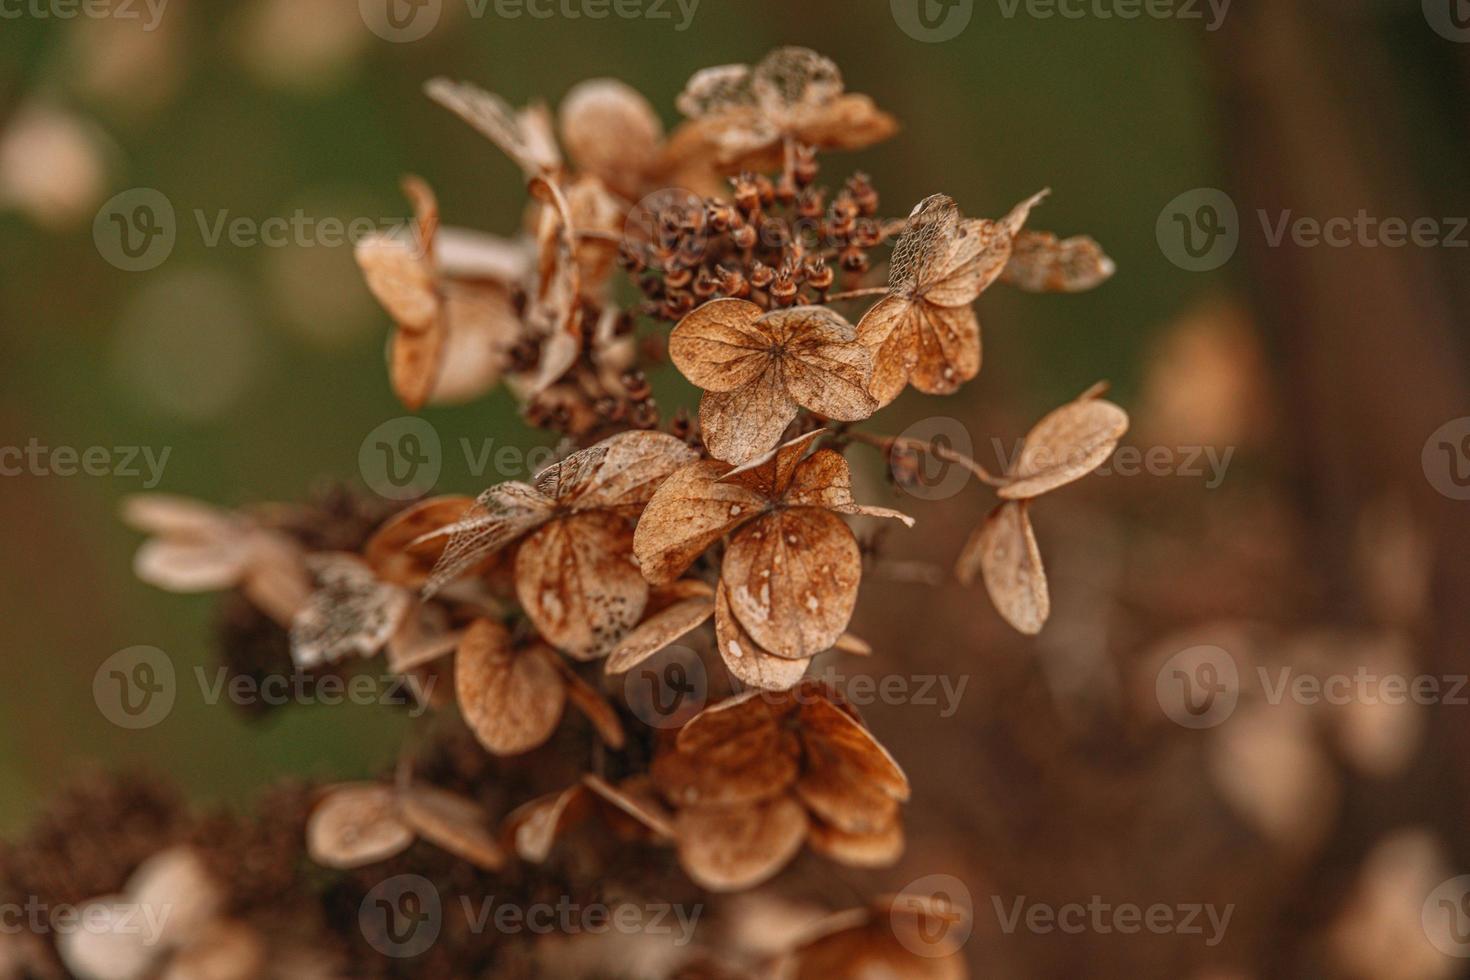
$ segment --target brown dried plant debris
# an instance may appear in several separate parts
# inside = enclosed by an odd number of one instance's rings
[[[756,304],[740,299],[721,299],[705,304],[686,316],[669,337],[669,356],[687,380],[706,391],[700,403],[700,425],[706,447],[714,458],[739,466],[772,450],[801,407],[838,421],[856,421],[869,417],[878,406],[868,392],[873,373],[873,351],[856,342],[855,327],[829,308],[811,306],[764,312]]]
[[[667,846],[673,839],[672,817],[646,775],[631,777],[614,786],[596,775],[587,774],[576,784],[534,799],[512,811],[502,823],[501,837],[520,859],[535,864],[546,862],[563,836],[593,818],[613,831],[621,840]]]
[[[372,782],[343,784],[328,788],[312,812],[306,828],[306,848],[314,861],[330,868],[349,869],[379,863],[405,850],[418,838],[486,871],[498,871],[507,859],[492,830],[490,817],[476,802],[458,794],[414,780],[401,787]]]
[[[1110,457],[1128,428],[1128,415],[1119,407],[1101,398],[1105,386],[1098,386],[1043,418],[1027,435],[998,492],[1003,501],[970,536],[954,566],[957,578],[966,586],[982,576],[994,605],[1008,623],[1023,634],[1034,635],[1043,629],[1051,608],[1046,574],[1029,517],[1031,500],[1089,475]]]
[[[644,576],[655,585],[666,585],[678,579],[711,545],[730,534],[721,564],[716,613],[722,655],[735,674],[756,677],[786,669],[774,664],[748,665],[744,658],[804,661],[833,647],[846,629],[856,602],[862,562],[855,536],[837,514],[864,515],[912,521],[896,511],[859,505],[852,497],[850,471],[844,457],[829,448],[805,456],[819,430],[788,443],[745,467],[733,468],[714,459],[690,463],[671,475],[652,497],[633,537],[635,553]],[[724,602],[728,615],[720,615],[719,603]]]
[[[305,602],[312,588],[303,550],[291,537],[246,514],[232,512],[173,494],[150,493],[127,496],[122,505],[122,520],[130,526],[151,536],[134,555],[134,573],[143,581],[167,591],[189,593],[240,589],[256,607],[282,625],[288,625]]]
[[[640,620],[648,598],[648,585],[633,560],[633,523],[662,480],[697,456],[684,442],[664,433],[637,431],[623,433],[572,455],[538,474],[533,484],[508,481],[480,495],[471,514],[435,533],[449,540],[426,591],[432,594],[490,555],[518,542],[515,563],[516,593],[524,610],[546,641],[579,660],[603,657]]]
[[[749,692],[707,708],[679,730],[674,746],[656,759],[652,771],[655,785],[676,812],[673,827],[681,863],[694,882],[713,891],[735,891],[755,886],[778,872],[804,844],[837,862],[859,867],[887,866],[897,860],[904,849],[899,807],[911,793],[903,772],[852,711],[828,687],[808,680],[785,694]]]
[[[885,897],[869,907],[834,913],[813,926],[808,936],[777,965],[777,975],[786,980],[822,980],[829,977],[856,977],[879,976],[901,980],[964,980],[969,975],[956,936],[968,936],[968,913],[954,906],[916,900],[912,895]]]
[[[568,701],[589,719],[604,742],[616,750],[622,747],[626,737],[615,710],[600,693],[585,682],[547,645],[538,641],[515,646],[507,629],[492,620],[478,620],[468,628],[455,657],[455,691],[463,718],[480,742],[493,754],[505,756],[520,754],[545,744],[555,731]]]
[[[520,245],[484,235],[459,237],[449,255],[443,254],[438,203],[429,186],[414,176],[404,179],[403,190],[414,206],[416,220],[408,235],[380,232],[363,237],[354,253],[370,290],[393,319],[397,327],[389,346],[390,375],[395,393],[406,407],[416,410],[429,402],[462,402],[482,396],[498,382],[522,327],[512,300],[512,287],[522,279],[529,267],[529,256]]]
[[[1010,258],[1001,276],[1002,282],[1030,292],[1079,292],[1091,290],[1111,278],[1117,267],[1095,240],[1087,236],[1078,236],[1060,240],[1053,233],[1022,231],[1014,236]]]
[[[295,616],[291,628],[292,661],[301,669],[311,669],[336,662],[350,655],[370,657],[378,653],[400,629],[411,611],[413,597],[406,589],[381,581],[369,565],[358,556],[346,553],[322,553],[308,556],[306,563],[319,585]]]
[[[718,162],[730,170],[780,166],[780,154],[787,141],[796,141],[822,149],[858,149],[886,139],[897,131],[897,122],[864,95],[845,93],[842,75],[835,63],[811,50],[798,47],[778,48],[755,66],[734,64],[703,69],[691,78],[676,105],[693,122],[674,136],[673,143],[681,148],[702,143],[711,146]]]
[[[1044,191],[1019,204],[1002,220],[963,219],[953,199],[941,194],[924,199],[911,213],[905,230],[894,249],[890,267],[889,294],[867,311],[856,328],[861,342],[875,349],[876,359],[871,392],[881,406],[892,402],[908,383],[927,394],[950,394],[978,374],[981,362],[980,326],[971,304],[1002,275],[1012,255],[1013,242],[1034,207],[1046,196]]]

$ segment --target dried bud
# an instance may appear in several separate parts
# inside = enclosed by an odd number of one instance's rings
[[[847,190],[863,216],[870,217],[876,215],[879,204],[879,197],[867,174],[858,171],[849,179],[846,185]]]
[[[841,251],[840,260],[842,268],[847,271],[855,273],[862,273],[867,271],[869,267],[869,259],[866,252],[856,246],[849,246]]]
[[[755,247],[759,239],[758,233],[753,225],[745,224],[735,229],[732,233],[732,240],[737,247],[743,249],[751,249]]]
[[[807,188],[802,192],[797,201],[797,212],[801,217],[814,220],[821,217],[825,208],[825,196],[823,190],[816,188]]]
[[[750,283],[741,272],[724,267],[719,267],[717,272],[719,291],[725,295],[740,298],[746,297],[750,290]]]
[[[761,209],[763,192],[756,176],[745,172],[732,180],[732,185],[736,206],[747,215],[753,215]]]
[[[756,261],[751,268],[749,280],[752,287],[759,289],[766,289],[775,278],[775,270],[762,262]]]
[[[803,187],[810,185],[815,179],[819,171],[815,147],[798,144],[795,151],[795,162],[794,173],[797,184]]]
[[[819,291],[825,291],[831,288],[835,279],[835,273],[823,259],[817,259],[809,262],[806,267],[806,282]]]

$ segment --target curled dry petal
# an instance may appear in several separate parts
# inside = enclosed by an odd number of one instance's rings
[[[1086,397],[1061,407],[1043,418],[1026,436],[1021,452],[1007,474],[1011,481],[997,492],[1000,497],[1012,500],[1031,499],[1086,476],[1107,460],[1128,428],[1128,415],[1119,406],[1100,398]]]
[[[823,697],[805,698],[800,709],[802,743],[805,754],[805,770],[798,784],[798,794],[826,821],[848,832],[871,832],[883,828],[896,812],[897,803],[908,800],[911,791],[906,775],[887,751],[859,721]]]
[[[977,571],[983,576],[987,589],[996,608],[1013,627],[1024,634],[1034,635],[1040,632],[1049,616],[1050,602],[1046,575],[1029,517],[1027,501],[1010,501],[1003,504],[990,514],[965,545],[956,567],[957,578],[966,583],[972,582]]]
[[[623,674],[656,654],[678,639],[706,622],[715,613],[715,601],[707,596],[696,596],[678,601],[646,619],[620,641],[609,656],[604,667],[608,674]]]
[[[702,887],[719,892],[736,891],[754,886],[772,877],[793,858],[806,838],[808,823],[805,810],[788,796],[780,796],[765,802],[749,806],[685,808],[675,817],[675,832],[681,864],[692,879]]]
[[[427,331],[438,316],[439,304],[433,267],[420,244],[391,234],[378,232],[364,236],[355,247],[354,255],[369,289],[401,329],[412,332]]]
[[[509,839],[516,854],[523,860],[533,863],[540,863],[546,860],[560,835],[585,817],[589,810],[588,791],[580,784],[575,784],[564,790],[535,799],[513,810],[505,819],[502,826],[502,834]]]
[[[307,560],[320,585],[292,621],[291,632],[292,657],[298,668],[309,669],[339,660],[349,655],[371,656],[379,651],[400,626],[410,607],[411,596],[399,587],[379,581],[369,566],[356,556],[344,553],[325,553],[310,556]]]
[[[719,588],[715,609],[716,639],[721,658],[732,675],[742,683],[764,690],[782,691],[790,689],[800,681],[810,664],[810,659],[787,659],[775,656],[760,647],[741,626],[731,611],[727,588]]]
[[[868,417],[877,407],[868,390],[873,372],[873,350],[857,343],[855,327],[826,307],[798,307],[764,313],[758,305],[737,298],[708,302],[685,317],[670,335],[669,355],[685,376],[707,392],[701,403],[700,420],[705,443],[714,457],[736,464],[747,463],[772,449],[801,406],[833,420],[853,421]]]
[[[1041,232],[1022,232],[1014,241],[1011,257],[1002,276],[1003,282],[1031,292],[1079,292],[1092,289],[1111,278],[1117,268],[1095,240],[1085,235],[1059,240],[1054,234]]]
[[[813,508],[804,507],[773,512],[748,525],[734,536],[725,554],[721,574],[735,616],[758,645],[776,656],[804,660],[829,649],[848,626],[855,605],[861,573],[861,553],[852,531],[835,514]]]
[[[425,666],[453,652],[462,640],[463,632],[450,628],[448,614],[443,607],[414,600],[400,627],[387,642],[387,658],[389,669],[395,673],[402,674]]]
[[[399,816],[396,794],[392,787],[374,783],[357,783],[335,787],[312,811],[306,827],[307,848],[313,860],[328,867],[350,869],[384,860],[404,850],[413,842],[414,833]]]
[[[906,845],[901,822],[896,816],[885,826],[869,832],[849,832],[816,820],[812,821],[807,842],[814,852],[850,867],[878,868],[892,866],[902,855]]]
[[[491,488],[480,495],[468,515],[423,537],[420,541],[427,543],[437,538],[446,538],[443,550],[424,589],[424,594],[429,597],[478,563],[546,522],[554,513],[554,502],[531,486],[517,482],[508,482]]]
[[[457,698],[466,723],[489,751],[497,755],[515,755],[543,745],[555,730],[564,709],[566,690],[561,676],[551,663],[532,649],[514,650],[504,627],[489,620],[478,620],[468,629],[455,659],[455,683]]]
[[[606,744],[616,750],[624,747],[625,735],[616,711],[604,696],[580,677],[566,662],[544,647],[537,648],[560,673],[567,688],[567,696],[572,705],[588,719]]]
[[[468,82],[456,82],[443,78],[436,78],[425,84],[425,92],[430,98],[456,114],[492,141],[529,176],[556,168],[560,164],[544,108],[536,107],[519,113],[500,97]]]
[[[730,468],[716,461],[706,460],[690,464],[674,472],[655,492],[635,529],[634,553],[645,578],[655,585],[673,583],[711,545],[728,531],[760,514],[769,505],[766,498],[743,484],[720,482]]]
[[[593,511],[552,521],[531,535],[519,548],[516,563],[516,584],[519,601],[542,635],[552,644],[583,661],[605,656],[640,619],[648,598],[648,584],[633,561],[634,528],[626,518],[604,511]]]
[[[821,449],[811,455],[794,468],[789,485],[785,490],[783,500],[788,506],[809,506],[849,515],[897,519],[910,528],[915,524],[913,517],[892,509],[857,504],[852,494],[851,470],[846,458],[834,450]]]
[[[438,847],[485,870],[498,871],[505,863],[505,854],[490,829],[488,815],[477,803],[460,795],[421,783],[413,783],[398,795],[403,821],[421,837]]]
[[[652,106],[640,93],[618,80],[605,78],[585,81],[574,87],[560,104],[559,117],[561,138],[572,163],[582,171],[589,172],[624,190],[635,192],[639,178],[653,170],[658,160],[664,127]]]
[[[674,831],[670,816],[666,810],[651,793],[644,777],[626,781],[619,787],[612,786],[598,776],[587,774],[583,776],[583,784],[606,803],[632,818],[639,824],[660,838],[673,839]]]

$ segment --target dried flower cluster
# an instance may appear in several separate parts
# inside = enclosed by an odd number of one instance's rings
[[[554,117],[542,104],[520,110],[470,84],[434,80],[427,93],[491,139],[522,171],[532,201],[524,233],[509,240],[441,226],[435,195],[420,178],[403,183],[416,219],[403,233],[366,238],[356,252],[368,286],[395,323],[388,365],[394,391],[407,407],[472,399],[505,382],[531,422],[564,436],[568,454],[529,482],[502,482],[474,498],[438,496],[383,515],[370,534],[309,533],[290,507],[225,512],[173,497],[136,498],[124,516],[151,537],[136,561],[141,577],[171,591],[234,590],[288,646],[296,670],[342,670],[386,650],[387,666],[421,691],[497,758],[533,753],[559,738],[568,701],[597,737],[561,754],[575,766],[537,773],[543,786],[513,809],[489,809],[483,787],[445,785],[408,766],[391,781],[326,789],[306,827],[308,853],[330,869],[377,867],[422,842],[489,875],[547,861],[587,819],[644,847],[672,854],[696,884],[712,891],[747,889],[777,873],[805,845],[827,859],[859,868],[892,864],[904,849],[900,807],[911,791],[900,767],[840,696],[805,677],[813,659],[832,650],[871,654],[848,630],[859,596],[864,554],[846,517],[913,518],[856,501],[846,447],[876,445],[896,469],[906,457],[954,451],[868,432],[858,426],[910,386],[928,394],[953,394],[981,370],[981,338],[973,302],[998,280],[1031,291],[1086,290],[1110,277],[1113,267],[1094,241],[1025,230],[1040,193],[997,220],[968,218],[942,193],[922,200],[905,219],[883,219],[873,182],[858,173],[834,194],[819,184],[818,152],[862,147],[892,135],[897,125],[866,96],[847,93],[835,64],[810,51],[788,47],[753,66],[711,68],[695,76],[677,104],[689,119],[667,137],[653,107],[623,84],[603,79],[577,86]],[[1048,615],[1047,583],[1027,514],[1031,501],[1101,466],[1125,431],[1128,417],[1094,390],[1040,422],[1009,472],[995,476],[963,459],[1003,500],[960,555],[958,577],[982,577],[1002,616],[1023,632],[1039,632]],[[718,655],[711,691],[732,693],[673,730],[651,729],[607,682],[682,639]],[[805,951],[813,963],[873,946],[875,962],[899,976],[905,951],[873,934],[867,911]],[[662,419],[643,374],[667,359],[702,395],[697,419]],[[868,282],[889,244],[886,283]],[[620,266],[635,288],[616,289]]]

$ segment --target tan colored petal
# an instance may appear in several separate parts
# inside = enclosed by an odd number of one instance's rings
[[[762,455],[776,445],[799,410],[783,383],[779,371],[768,370],[746,386],[727,393],[706,392],[701,400],[699,414],[701,434],[711,457],[733,464],[742,464]]]
[[[425,585],[448,540],[443,537],[425,537],[442,528],[452,525],[468,516],[476,504],[473,498],[462,496],[442,496],[424,500],[401,511],[379,527],[364,547],[364,558],[379,580],[409,588],[418,588]]]
[[[820,449],[804,460],[795,468],[789,485],[782,498],[787,505],[817,507],[843,514],[898,519],[911,528],[915,521],[906,514],[886,508],[859,505],[852,496],[851,473],[848,462],[842,454],[830,449]]]
[[[440,528],[421,539],[426,546],[435,539],[446,539],[443,551],[424,590],[426,596],[433,594],[483,560],[549,520],[554,511],[554,501],[525,483],[511,481],[492,487],[477,498],[471,512],[458,521]]]
[[[1115,404],[1098,398],[1085,398],[1065,405],[1046,416],[1027,434],[1022,451],[1008,474],[1011,482],[997,492],[1002,498],[1014,500],[1030,499],[1082,478],[1103,464],[1116,448],[1129,423],[1127,413]]]
[[[294,618],[290,629],[292,657],[298,667],[308,670],[350,655],[371,656],[377,653],[398,629],[409,610],[411,598],[402,588],[380,582],[369,567],[357,556],[344,553],[320,553],[307,557],[307,563],[320,585]]]
[[[399,628],[387,642],[387,660],[390,671],[401,674],[428,664],[453,652],[462,640],[464,632],[451,629],[447,613],[442,607],[415,601]]]
[[[825,307],[798,307],[770,312],[761,321],[782,347],[780,363],[784,385],[791,398],[804,407],[828,418],[841,421],[857,421],[868,417],[877,409],[877,403],[868,392],[873,373],[873,350],[856,342],[856,328],[835,312]]]
[[[821,148],[839,150],[860,149],[888,139],[899,130],[898,121],[891,115],[878,108],[869,96],[849,92],[837,98],[820,112],[800,122],[794,129],[794,134],[801,142]]]
[[[843,633],[834,644],[833,649],[845,653],[858,656],[870,656],[874,653],[872,646],[865,640],[851,633]]]
[[[662,122],[647,99],[623,82],[613,79],[593,79],[578,84],[567,95],[560,105],[560,133],[569,158],[578,169],[592,173],[614,184],[636,182],[639,175],[649,172],[656,161],[663,136]]]
[[[333,788],[311,813],[306,826],[307,850],[314,861],[328,867],[350,869],[384,860],[405,850],[414,840],[413,831],[400,819],[395,791],[391,787],[374,783],[351,783]]]
[[[761,325],[763,314],[761,307],[746,300],[727,298],[707,302],[686,315],[670,333],[668,345],[669,356],[684,377],[698,387],[711,392],[731,392],[748,384],[769,368],[773,344],[771,336]]]
[[[830,431],[826,429],[817,429],[793,438],[751,461],[730,469],[719,478],[721,483],[732,483],[745,487],[769,501],[780,500],[786,495],[798,466],[816,440]]]
[[[504,289],[522,281],[530,269],[534,253],[525,239],[509,239],[476,230],[453,227],[442,227],[436,240],[436,269],[439,275],[459,284],[471,286],[493,286]]]
[[[537,648],[561,674],[567,687],[567,697],[571,704],[590,721],[604,742],[615,750],[621,749],[625,742],[625,734],[617,713],[609,701],[598,691],[582,679],[570,665],[547,647]]]
[[[169,536],[175,535],[194,538],[227,536],[238,532],[242,522],[236,515],[222,508],[183,496],[165,493],[136,493],[125,496],[120,509],[121,521],[136,530],[150,534]]]
[[[803,773],[797,785],[798,796],[818,815],[838,829],[852,833],[870,833],[883,828],[893,819],[898,803],[909,799],[910,787],[906,776],[887,750],[858,721],[823,697],[806,697],[801,708],[801,737],[805,754]]]
[[[556,729],[564,708],[567,690],[559,673],[548,661],[531,650],[512,650],[506,628],[489,620],[477,620],[468,630],[455,658],[455,682],[457,698],[466,723],[488,750],[497,755],[516,755],[544,744]]]
[[[857,334],[860,342],[870,347],[874,353],[874,371],[868,390],[880,407],[891,403],[905,387],[918,357],[918,316],[915,301],[897,294],[889,294],[868,310],[857,325]]]
[[[434,386],[442,364],[445,342],[445,332],[439,325],[419,331],[397,330],[390,343],[389,364],[390,379],[395,394],[403,405],[411,411],[416,411],[426,403]]]
[[[1070,293],[1090,290],[1110,279],[1116,270],[1115,264],[1092,237],[1081,236],[1060,240],[1054,234],[1042,232],[1022,232],[1014,241],[1011,256],[1002,276],[1004,282],[1030,292],[1055,292]]]
[[[426,84],[425,91],[428,96],[459,116],[493,142],[529,176],[558,166],[554,143],[549,134],[549,123],[535,112],[518,113],[502,98],[467,82],[456,83],[444,78],[436,78]]]
[[[603,657],[638,623],[648,599],[648,584],[633,560],[634,529],[626,519],[610,512],[590,511],[551,521],[521,544],[516,561],[517,595],[527,614],[547,641],[580,661]]]
[[[537,488],[566,507],[581,511],[596,509],[615,510],[627,516],[636,515],[648,502],[662,483],[675,471],[699,458],[698,453],[678,438],[662,432],[636,430],[615,435],[586,450],[575,453],[539,474],[536,479]]]
[[[167,591],[187,593],[225,590],[237,585],[250,567],[252,554],[247,536],[242,535],[222,538],[156,538],[144,542],[135,555],[133,565],[134,574],[142,581]]]
[[[542,863],[547,859],[560,835],[586,817],[590,809],[586,789],[579,783],[564,790],[535,799],[513,810],[505,819],[502,826],[502,834],[509,839],[514,850],[521,859],[533,863]]]
[[[951,394],[977,375],[981,367],[982,349],[979,323],[973,309],[968,306],[947,308],[920,301],[915,305],[913,315],[913,333],[916,355],[909,379],[916,389],[927,394]]]
[[[1028,635],[1039,634],[1049,616],[1050,602],[1046,575],[1029,517],[1027,501],[1005,503],[992,512],[966,543],[956,567],[957,577],[963,582],[973,581],[977,569],[982,575],[993,603],[1002,616],[1017,630]]]
[[[688,721],[679,731],[675,742],[679,751],[693,755],[700,755],[716,751],[751,732],[759,733],[764,737],[775,737],[777,716],[772,699],[759,692],[751,691],[725,699],[705,708]]]
[[[644,620],[639,626],[621,640],[605,662],[605,669],[608,674],[623,674],[653,656],[678,639],[703,624],[715,613],[715,601],[707,596],[698,596],[679,601]]]
[[[764,803],[721,808],[703,807],[680,810],[675,819],[675,829],[681,865],[697,885],[717,892],[735,891],[752,887],[771,878],[793,858],[806,838],[808,826],[805,810],[788,796],[781,796]]]
[[[883,827],[869,832],[848,832],[818,820],[812,822],[807,842],[814,852],[849,867],[876,868],[893,866],[901,857],[906,846],[901,821],[896,818]]]
[[[369,289],[399,327],[410,332],[420,332],[429,328],[438,317],[440,304],[432,265],[422,249],[417,243],[386,233],[372,233],[363,237],[355,246],[354,255]]]
[[[969,305],[1001,276],[1011,255],[1012,239],[1004,224],[982,219],[969,219],[960,222],[934,266],[929,280],[921,284],[919,295],[931,305],[949,308]]]
[[[498,382],[509,358],[509,352],[521,335],[522,325],[509,293],[497,284],[448,282],[444,286],[444,348],[440,368],[428,399],[435,404],[461,404],[482,397]]]
[[[477,803],[463,796],[423,783],[412,783],[399,794],[399,802],[403,819],[419,836],[438,847],[484,870],[495,871],[504,867],[506,856],[490,829],[488,814]]]
[[[735,616],[759,646],[777,656],[792,659],[810,658],[829,649],[846,628],[855,606],[861,571],[861,556],[854,534],[834,513],[804,507],[770,513],[735,534],[725,554],[721,574]]]
[[[770,799],[787,791],[798,776],[799,745],[794,734],[771,726],[767,728],[754,728],[742,731],[716,745],[710,745],[698,751],[681,750],[663,753],[656,757],[650,770],[654,785],[666,800],[675,807],[735,805]]]
[[[676,471],[657,489],[638,522],[634,538],[634,553],[644,577],[656,586],[673,582],[689,568],[705,550],[728,531],[761,513],[769,503],[763,496],[740,484],[719,482],[730,468],[716,461],[707,460],[690,464]]]
[[[719,589],[715,610],[716,635],[719,652],[728,670],[740,682],[759,689],[782,691],[792,688],[801,680],[810,664],[810,659],[787,659],[775,656],[760,647],[741,626],[731,611],[727,590],[723,586]]]

